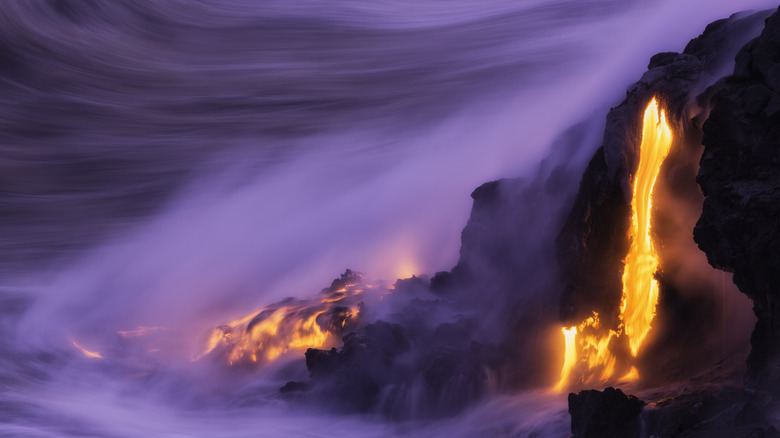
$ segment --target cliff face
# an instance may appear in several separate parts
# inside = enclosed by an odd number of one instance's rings
[[[734,273],[734,282],[753,302],[758,321],[751,338],[752,349],[748,361],[747,386],[780,390],[780,11],[767,19],[765,28],[759,37],[746,45],[737,55],[734,75],[726,79],[712,98],[712,110],[703,128],[705,149],[697,179],[706,197],[702,214],[694,231],[694,238],[713,266]]]
[[[775,400],[780,391],[780,10],[769,17],[770,12],[739,16],[711,23],[700,37],[690,41],[683,54],[665,53],[654,56],[644,77],[630,89],[626,100],[608,115],[603,147],[596,153],[585,173],[571,213],[558,238],[558,257],[566,283],[561,308],[563,321],[575,322],[591,311],[614,311],[620,296],[621,259],[626,250],[625,231],[629,207],[626,189],[636,166],[636,129],[640,107],[653,92],[659,94],[671,118],[676,139],[666,165],[666,179],[676,179],[668,168],[689,160],[704,148],[697,179],[705,198],[700,216],[693,231],[694,239],[713,267],[734,273],[734,284],[753,301],[757,322],[751,338],[751,350],[747,363],[746,386],[760,391],[729,387],[720,364],[687,381],[685,386],[670,386],[667,393],[646,394],[653,398],[641,415],[644,435],[663,437],[690,436],[771,437],[780,436],[773,423]],[[653,384],[652,369],[667,368],[674,362],[660,356],[691,329],[701,334],[700,343],[713,336],[699,327],[708,323],[704,306],[698,305],[685,309],[675,302],[681,294],[662,262],[661,271],[656,274],[662,287],[657,316],[667,321],[656,329],[655,339],[637,363],[645,384]],[[612,428],[630,423],[624,418],[604,415],[621,411],[623,399],[608,398],[610,387],[602,393],[587,390],[569,397],[573,436],[607,436],[601,426]],[[760,36],[743,46],[745,31],[769,16]],[[677,181],[667,181],[668,189],[691,189],[691,181],[681,184],[692,172],[688,168]],[[733,76],[718,80],[724,73],[722,63],[736,55]],[[640,436],[637,429],[621,431],[619,436]],[[695,194],[686,198],[700,203],[701,195],[693,184]],[[696,356],[698,347],[691,344],[686,356]],[[655,235],[663,247],[663,228]],[[677,210],[655,216],[680,215]],[[709,84],[714,84],[694,98],[695,94]]]
[[[557,239],[556,253],[565,283],[561,306],[561,319],[568,324],[578,323],[596,311],[607,326],[615,329],[622,290],[623,259],[628,251],[628,231],[631,208],[631,180],[637,168],[641,135],[642,113],[653,95],[658,97],[674,130],[674,145],[670,156],[687,155],[681,150],[699,147],[700,133],[697,116],[707,102],[696,102],[694,97],[711,82],[722,69],[724,60],[736,52],[735,41],[744,43],[746,34],[765,17],[760,13],[747,16],[736,16],[712,23],[701,36],[691,41],[682,54],[671,52],[657,54],[650,61],[647,71],[640,80],[629,88],[626,99],[608,113],[602,148],[597,151],[584,175],[575,201],[567,220]]]

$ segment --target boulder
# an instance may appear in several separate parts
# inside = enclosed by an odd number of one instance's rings
[[[572,421],[571,426],[572,438],[598,438],[613,437],[628,438],[639,437],[640,431],[640,415],[645,403],[632,395],[626,395],[619,389],[608,387],[604,391],[590,390],[585,390],[578,393],[570,393],[568,397],[569,411]]]

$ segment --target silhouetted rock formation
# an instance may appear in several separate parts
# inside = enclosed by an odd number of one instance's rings
[[[576,394],[570,393],[568,397],[569,410],[572,420],[571,426],[572,438],[598,438],[611,437],[630,438],[639,437],[640,431],[640,414],[645,403],[632,395],[626,395],[619,389],[608,387],[603,392],[594,390],[585,390]]]
[[[752,348],[748,361],[747,385],[780,392],[780,13],[776,13],[768,19],[761,36],[747,44],[738,54],[733,76],[726,79],[712,98],[712,110],[703,128],[705,149],[697,179],[706,197],[703,212],[694,232],[695,239],[713,266],[734,273],[734,282],[753,302],[758,321],[751,339]]]

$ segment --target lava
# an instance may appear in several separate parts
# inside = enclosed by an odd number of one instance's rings
[[[558,383],[555,387],[556,392],[562,390],[568,379],[572,369],[576,363],[577,359],[576,348],[576,340],[577,328],[575,327],[568,328],[564,327],[562,330],[565,340],[565,355],[564,364],[561,373],[561,377]]]
[[[632,208],[631,244],[625,263],[623,278],[623,292],[620,310],[622,324],[629,341],[632,355],[635,356],[651,327],[658,298],[658,282],[653,276],[658,267],[658,255],[654,247],[650,233],[653,190],[661,165],[670,151],[672,135],[663,111],[659,111],[657,101],[653,97],[644,114],[643,131],[639,165],[634,182]]]
[[[244,364],[266,363],[274,360],[288,352],[295,351],[302,352],[309,348],[322,348],[338,339],[339,335],[352,328],[357,322],[359,316],[361,295],[368,290],[376,289],[378,286],[363,284],[361,274],[348,270],[341,278],[334,281],[330,288],[323,290],[319,298],[308,300],[299,300],[289,299],[270,305],[243,317],[231,321],[212,330],[208,337],[205,350],[196,360],[208,355],[216,355],[224,358],[229,365]]]
[[[554,389],[560,391],[569,383],[573,373],[577,373],[578,381],[590,381],[595,379],[602,382],[614,376],[616,357],[610,346],[613,340],[625,336],[628,340],[631,356],[635,358],[651,327],[658,298],[658,283],[654,276],[659,264],[658,255],[651,239],[651,220],[653,189],[662,164],[671,149],[672,135],[664,111],[660,110],[657,100],[653,97],[644,112],[639,164],[633,181],[632,212],[631,227],[629,231],[630,248],[624,261],[623,290],[620,306],[620,323],[618,329],[606,332],[599,324],[598,314],[594,314],[577,326],[562,329],[565,339],[565,357],[560,379]],[[636,368],[632,367],[624,378],[638,378]]]

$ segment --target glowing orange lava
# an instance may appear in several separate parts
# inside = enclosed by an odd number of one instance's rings
[[[657,103],[654,97],[645,112],[639,165],[634,182],[632,208],[631,246],[625,261],[623,280],[623,293],[621,303],[621,318],[625,332],[629,339],[632,355],[635,356],[651,327],[651,323],[654,317],[658,296],[658,281],[653,277],[658,267],[658,255],[654,247],[650,234],[653,189],[662,163],[668,154],[671,146],[672,135],[663,111],[659,111]]]
[[[320,298],[309,300],[297,300],[289,299],[262,309],[213,329],[208,337],[205,350],[196,359],[212,354],[223,356],[229,365],[241,363],[249,364],[270,362],[290,351],[304,351],[309,348],[321,348],[338,340],[340,334],[355,324],[359,314],[359,296],[365,291],[375,287],[361,283],[362,275],[349,271],[339,279],[335,281],[331,287],[323,291]]]
[[[658,284],[654,276],[659,264],[657,255],[650,235],[653,189],[662,164],[671,149],[672,135],[664,111],[660,110],[657,101],[653,97],[644,113],[639,165],[633,181],[632,214],[631,227],[629,231],[630,248],[624,262],[623,291],[620,307],[620,325],[617,332],[610,330],[607,335],[599,326],[598,314],[594,315],[575,327],[563,328],[565,340],[565,357],[560,379],[554,390],[561,391],[572,381],[572,374],[576,373],[578,382],[598,381],[603,382],[614,376],[616,359],[609,347],[612,339],[625,334],[628,340],[632,358],[636,356],[641,345],[650,330],[658,298]],[[638,372],[634,366],[623,379],[638,379]]]

